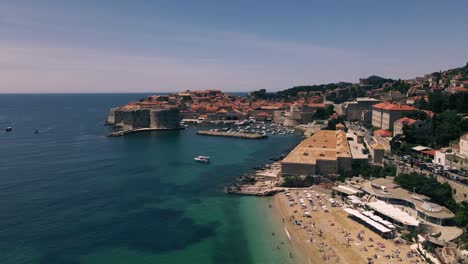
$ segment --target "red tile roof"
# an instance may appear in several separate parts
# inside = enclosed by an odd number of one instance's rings
[[[271,116],[269,113],[265,112],[261,112],[255,115],[258,117],[267,117]]]
[[[384,102],[380,103],[373,105],[373,108],[386,110],[393,111],[408,111],[417,110],[411,106],[398,104],[393,104],[388,102]]]
[[[384,137],[391,137],[392,135],[392,133],[390,131],[382,129],[380,129],[375,131],[374,130],[374,135]]]
[[[405,125],[411,125],[415,123],[416,121],[417,123],[417,120],[410,118],[406,117],[402,117],[404,118],[401,118],[394,122],[398,122],[401,123]]]
[[[205,107],[205,110],[208,112],[213,112],[211,113],[216,112],[220,109],[217,107],[212,106],[210,107]]]
[[[423,150],[425,151],[420,151],[423,153],[431,156],[435,156],[435,154],[436,150]]]
[[[426,113],[426,114],[429,118],[433,118],[435,114],[434,112],[427,110],[420,110],[425,113]]]
[[[311,103],[307,106],[311,107],[320,108],[324,108],[325,106],[325,104],[323,103]]]

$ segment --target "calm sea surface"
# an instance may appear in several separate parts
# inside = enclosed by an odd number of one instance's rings
[[[266,140],[250,140],[196,136],[196,127],[180,131],[143,133],[117,138],[106,138],[107,129],[104,125],[107,109],[145,96],[141,94],[106,94],[52,95],[0,95],[0,263],[39,263],[43,264],[64,263],[251,263],[291,263],[289,246],[277,220],[271,217],[270,200],[266,198],[227,196],[221,191],[236,177],[292,148],[301,139],[297,137],[271,137]],[[198,164],[192,161],[196,155],[212,156],[212,164]],[[14,130],[10,133],[4,132],[4,128],[11,125]]]

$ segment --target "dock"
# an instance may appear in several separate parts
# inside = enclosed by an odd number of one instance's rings
[[[212,136],[231,137],[241,138],[250,139],[263,139],[268,137],[267,135],[248,133],[232,132],[212,131],[202,131],[202,130],[197,132],[198,135]]]
[[[140,132],[161,131],[181,130],[185,128],[183,127],[181,127],[179,128],[164,129],[158,128],[145,128],[126,130],[121,130],[112,132],[108,134],[108,137],[118,137],[123,136],[127,134],[135,133]]]

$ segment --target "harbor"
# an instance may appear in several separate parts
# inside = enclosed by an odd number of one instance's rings
[[[268,137],[267,135],[261,134],[245,133],[239,132],[211,131],[207,131],[201,130],[197,132],[198,135],[211,136],[230,137],[242,138],[249,139],[263,139]]]

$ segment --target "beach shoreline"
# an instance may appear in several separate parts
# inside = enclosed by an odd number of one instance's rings
[[[310,218],[303,216],[302,211],[298,205],[291,206],[285,194],[280,192],[272,197],[272,206],[274,214],[283,224],[281,231],[286,233],[286,236],[290,238],[293,257],[296,263],[303,264],[332,263],[407,263],[418,260],[422,263],[420,258],[416,256],[407,259],[406,253],[411,251],[410,245],[399,245],[394,243],[393,240],[386,240],[364,226],[350,219],[345,211],[340,207],[329,207],[329,212],[325,212],[319,207],[317,211],[310,210],[312,217]],[[290,189],[291,194],[295,196],[297,191],[298,195],[303,195],[303,190],[320,192],[316,189],[303,189]],[[294,223],[294,219],[302,222],[301,226]]]

